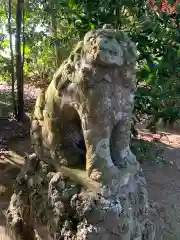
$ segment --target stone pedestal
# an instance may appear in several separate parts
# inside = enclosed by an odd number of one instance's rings
[[[17,178],[15,184],[15,192],[12,197],[7,214],[8,227],[12,236],[16,236],[16,239],[39,239],[36,227],[38,221],[46,226],[49,233],[49,239],[58,240],[62,239],[87,240],[117,240],[154,240],[155,227],[148,219],[148,199],[146,187],[146,182],[142,171],[140,170],[130,176],[127,184],[119,188],[114,196],[113,191],[110,195],[107,190],[103,189],[101,193],[95,193],[82,188],[83,187],[65,177],[60,173],[56,173],[49,169],[48,165],[42,162],[38,163],[31,169],[26,165]]]

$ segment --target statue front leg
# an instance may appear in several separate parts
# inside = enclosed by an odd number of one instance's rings
[[[130,165],[137,165],[138,163],[136,160],[136,156],[131,152],[129,144],[130,144],[131,124],[131,119],[127,119],[123,120],[119,120],[112,132],[111,141],[112,149],[111,153],[112,155],[113,161],[115,164],[117,166],[121,168],[125,168]]]
[[[106,125],[102,122],[96,121],[98,122],[96,122],[90,118],[83,116],[81,116],[83,134],[84,136],[86,148],[86,171],[88,172],[88,176],[92,179],[96,181],[101,182],[105,184],[112,180],[112,178],[116,178],[120,173],[118,169],[114,164],[111,157],[110,150],[110,138],[112,127]]]

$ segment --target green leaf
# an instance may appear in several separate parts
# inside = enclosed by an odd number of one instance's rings
[[[2,47],[8,48],[9,46],[9,40],[7,39],[5,39],[2,44]]]
[[[160,2],[162,1],[155,1],[154,4],[156,6],[159,8],[160,8],[162,3]]]
[[[179,2],[176,8],[178,13],[180,13],[180,5]]]
[[[93,30],[95,29],[95,24],[90,23],[90,29]]]
[[[25,56],[28,57],[30,56],[31,49],[29,49],[31,48],[26,45],[25,48]],[[23,46],[23,44],[21,47],[21,52],[23,49],[22,50]]]
[[[153,84],[154,80],[154,74],[150,73],[152,74],[149,74],[148,79],[146,81],[147,84]]]
[[[0,20],[2,21],[6,21],[7,16],[6,15],[5,11],[1,8],[0,9]]]
[[[174,5],[176,2],[176,0],[168,0],[168,2],[170,5]]]
[[[149,73],[151,71],[150,67],[147,65],[145,65],[144,67]]]

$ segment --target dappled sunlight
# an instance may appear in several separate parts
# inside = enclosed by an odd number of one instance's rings
[[[171,148],[180,148],[180,132],[178,132],[178,130],[172,128],[170,129],[161,128],[161,129],[156,132],[158,133],[152,133],[142,125],[138,125],[138,139],[139,139],[150,142],[157,142],[162,143],[170,147]]]
[[[5,236],[6,232],[6,227],[5,226],[1,226],[0,224],[0,236],[3,236],[3,240],[11,240],[11,238],[6,235]]]
[[[2,160],[11,164],[12,165],[14,165],[20,167],[22,166],[24,162],[24,158],[16,153],[17,152],[9,151],[6,153],[2,153],[0,157],[1,161],[0,159],[0,164]]]

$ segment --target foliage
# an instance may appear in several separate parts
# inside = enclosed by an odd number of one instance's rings
[[[134,122],[141,120],[144,115],[147,115],[150,119],[148,127],[152,130],[156,131],[156,124],[161,118],[166,123],[172,123],[179,119],[180,86],[179,79],[180,70],[179,66],[180,58],[179,44],[180,40],[179,28],[180,16],[180,6],[176,1],[170,0],[162,2],[157,0],[151,5],[149,1],[139,0],[128,1],[124,0],[96,0],[92,1],[88,0],[62,0],[58,1],[52,0],[39,0],[35,1],[29,0],[25,2],[25,9],[24,16],[25,24],[24,28],[25,48],[24,77],[27,82],[36,83],[40,81],[46,84],[51,80],[53,73],[57,66],[69,53],[74,45],[88,30],[100,27],[105,23],[110,23],[115,27],[127,32],[131,39],[136,43],[138,51],[138,60],[137,69],[138,85],[136,97],[135,96]],[[4,50],[8,48],[7,23],[7,7],[6,1],[0,0],[0,26],[3,30],[0,33],[5,38],[0,37],[0,50]],[[9,76],[9,61],[0,56],[0,70],[1,78],[5,78]],[[16,5],[13,0],[12,17],[12,29],[15,33],[15,11]],[[170,9],[171,15],[167,14],[166,8]]]
[[[156,124],[160,118],[165,124],[167,123],[171,124],[180,119],[179,105],[180,101],[179,76],[180,72],[179,63],[180,59],[179,42],[180,38],[179,33],[177,27],[179,19],[178,15],[176,16],[175,21],[176,25],[173,23],[171,18],[162,12],[159,14],[152,14],[151,24],[149,28],[145,28],[146,33],[145,38],[144,45],[142,40],[138,42],[139,48],[138,50],[142,53],[139,58],[139,69],[138,73],[139,87],[137,91],[135,113],[138,114],[145,114],[150,116],[150,121],[147,127],[151,130],[156,131]],[[156,24],[157,25],[153,26],[153,20],[156,20]],[[142,51],[143,47],[146,51]],[[140,85],[144,82],[144,86]]]
[[[178,4],[177,8],[177,12],[174,16],[173,22],[171,16],[164,12],[155,11],[147,2],[139,0],[130,1],[100,1],[96,0],[91,5],[90,1],[81,2],[81,5],[84,10],[85,15],[81,19],[82,26],[86,26],[89,22],[89,29],[91,25],[98,27],[105,23],[110,23],[117,27],[127,31],[133,41],[137,43],[138,55],[138,64],[137,68],[138,86],[134,111],[136,118],[141,120],[143,115],[148,115],[150,119],[148,126],[150,130],[156,131],[156,124],[160,118],[166,123],[170,123],[171,124],[180,119],[179,106],[180,101],[179,82],[179,64],[180,56],[179,45],[180,37],[178,28],[180,19],[180,16],[178,12],[180,8]],[[169,5],[173,5],[173,1],[169,1]],[[157,0],[155,3],[158,7],[159,3]],[[135,130],[133,134],[137,134]]]
[[[132,152],[136,155],[137,159],[140,163],[146,162],[161,163],[165,163],[165,160],[163,156],[163,148],[159,146],[159,145],[157,142],[153,141],[149,141],[141,139],[133,139],[131,142],[131,148]]]

